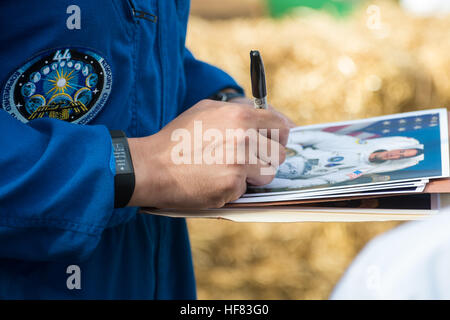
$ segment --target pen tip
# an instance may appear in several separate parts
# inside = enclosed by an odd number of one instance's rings
[[[251,50],[250,55],[255,57],[259,55],[259,51],[257,50]]]

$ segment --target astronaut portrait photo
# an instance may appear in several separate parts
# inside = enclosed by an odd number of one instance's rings
[[[389,116],[385,118],[381,117],[371,121],[363,120],[329,126],[312,126],[292,129],[288,139],[286,161],[279,167],[275,178],[271,183],[261,187],[250,187],[248,193],[260,193],[323,188],[338,186],[414,180],[443,176],[442,168],[447,168],[443,162],[448,162],[447,157],[442,155],[449,152],[442,145],[442,139],[448,139],[447,128],[442,128],[440,118],[446,114],[420,112],[415,115],[401,118]]]

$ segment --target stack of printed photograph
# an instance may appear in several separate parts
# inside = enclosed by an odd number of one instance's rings
[[[373,221],[422,219],[438,213],[440,208],[450,205],[450,188],[449,169],[448,116],[447,109],[434,109],[423,111],[405,113],[353,121],[296,127],[290,131],[286,161],[279,166],[275,179],[269,184],[262,186],[249,186],[247,192],[239,199],[219,209],[197,210],[144,209],[145,212],[176,217],[221,218],[235,221],[264,222],[331,221]]]

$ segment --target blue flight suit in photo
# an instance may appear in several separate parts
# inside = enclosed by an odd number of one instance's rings
[[[227,87],[240,89],[233,79],[221,70],[195,59],[185,46],[186,27],[189,13],[189,0],[2,0],[0,4],[0,98],[0,299],[194,299],[196,295],[191,253],[185,220],[141,214],[133,207],[114,209],[114,182],[115,166],[109,130],[124,130],[129,137],[141,137],[156,133],[179,114],[199,101]],[[73,271],[78,268],[79,281],[72,282]]]

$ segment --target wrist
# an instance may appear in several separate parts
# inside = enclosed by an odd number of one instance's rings
[[[133,193],[129,202],[127,206],[140,206],[144,197],[146,171],[145,162],[144,147],[143,138],[128,138],[128,142],[133,163],[135,175],[135,187]]]
[[[161,173],[164,169],[163,152],[161,149],[161,144],[158,133],[151,136],[139,138],[129,138],[128,141],[130,148],[130,152],[133,159],[135,174],[135,189],[128,205],[129,206],[144,206],[149,207],[156,206],[160,197],[162,190],[162,184],[163,180]]]

